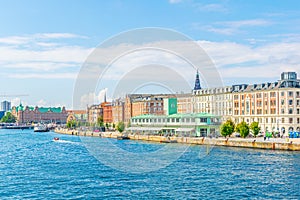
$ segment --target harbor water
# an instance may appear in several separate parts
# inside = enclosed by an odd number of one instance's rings
[[[190,145],[179,158],[165,167],[150,172],[138,173],[116,169],[106,165],[94,156],[80,137],[69,135],[60,135],[52,132],[44,133],[35,133],[31,130],[9,130],[1,129],[0,134],[0,199],[300,199],[300,152],[250,149],[246,148],[211,147],[209,153],[206,146]],[[146,152],[153,152],[163,148],[165,144],[126,140],[120,140],[101,138],[91,138],[95,144],[104,145],[103,141],[108,141],[126,151],[135,153]],[[172,144],[174,149],[181,148],[180,144]],[[59,141],[54,141],[53,137],[59,137]],[[203,157],[205,152],[210,154]]]

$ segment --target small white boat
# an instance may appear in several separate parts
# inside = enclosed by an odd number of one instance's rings
[[[34,132],[48,132],[49,130],[47,126],[48,125],[42,124],[38,124],[34,126]]]

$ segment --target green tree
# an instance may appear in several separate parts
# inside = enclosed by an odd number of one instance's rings
[[[222,124],[220,128],[221,134],[221,135],[225,137],[229,136],[234,132],[235,126],[234,122],[231,120],[227,120],[226,122]]]
[[[116,126],[114,122],[112,125],[113,130],[114,129],[115,129]]]
[[[129,119],[129,123],[128,121],[127,126],[128,128],[131,127],[131,121]]]
[[[250,125],[250,128],[252,132],[255,137],[257,136],[260,130],[259,123],[254,121],[254,123],[253,121]]]
[[[125,127],[125,126],[124,122],[119,122],[117,125],[117,130],[121,133],[124,131]]]
[[[236,126],[236,131],[240,133],[241,137],[246,138],[249,134],[249,125],[245,122],[243,121]]]
[[[2,117],[1,122],[6,123],[15,123],[16,121],[16,117],[9,112],[6,112],[5,116]]]
[[[97,119],[97,126],[103,127],[104,125],[103,120],[103,116],[99,116]]]
[[[76,124],[77,124],[76,120],[71,120],[69,121],[68,121],[66,125],[68,129],[69,128],[76,128]]]

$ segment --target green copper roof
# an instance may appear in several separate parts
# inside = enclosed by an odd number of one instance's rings
[[[30,111],[32,111],[36,108],[33,107],[28,107]]]
[[[62,112],[62,111],[61,107],[41,107],[37,109],[40,110],[38,111],[42,113],[51,112],[58,113]]]
[[[56,113],[60,113],[62,112],[62,108],[60,107],[41,107],[37,109],[39,110],[38,111],[42,113],[51,112]],[[27,108],[25,107],[21,104],[18,106],[16,106],[16,112],[21,111],[23,111]],[[35,107],[29,106],[28,105],[28,109],[31,111],[34,111],[35,109]]]
[[[19,106],[16,106],[16,112],[20,111],[24,111],[24,107],[21,103]]]

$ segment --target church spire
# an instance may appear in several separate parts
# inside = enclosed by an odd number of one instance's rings
[[[104,102],[106,103],[107,102],[106,89],[104,92]]]
[[[199,73],[197,69],[197,71],[195,83],[194,90],[200,90],[201,88],[199,76]]]

